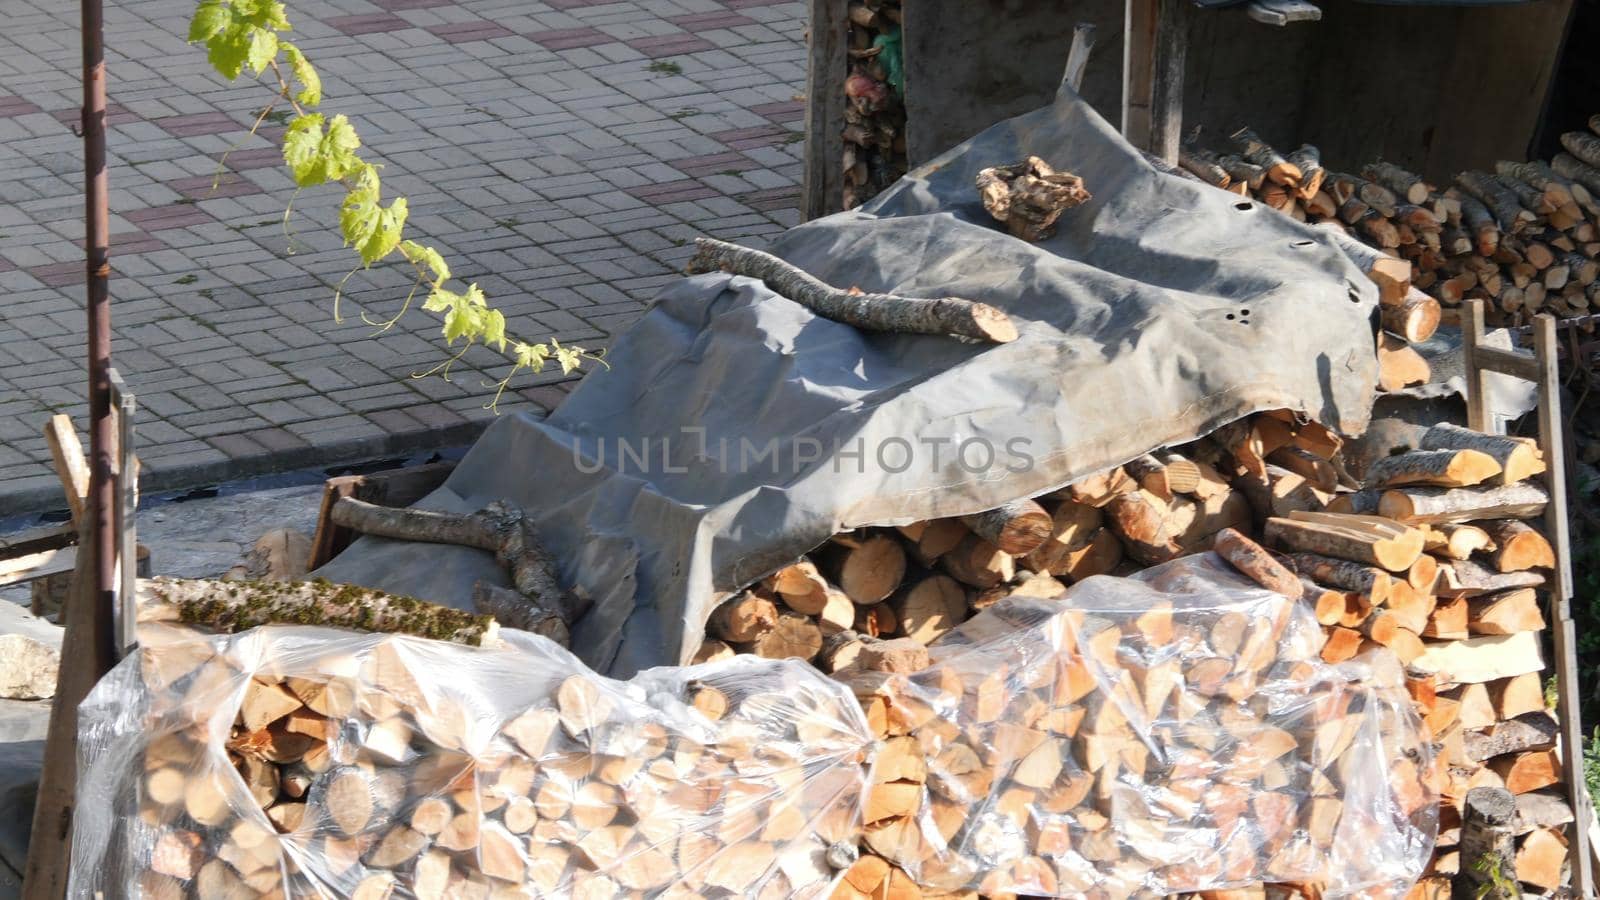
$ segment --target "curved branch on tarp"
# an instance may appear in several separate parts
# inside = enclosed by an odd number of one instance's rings
[[[1006,313],[988,304],[957,298],[919,298],[842,289],[831,286],[771,254],[712,239],[702,238],[696,240],[697,252],[687,267],[690,274],[718,271],[759,279],[771,290],[810,309],[818,315],[865,331],[956,336],[996,343],[1015,341],[1018,331]]]

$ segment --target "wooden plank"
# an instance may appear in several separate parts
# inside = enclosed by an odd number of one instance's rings
[[[1463,362],[1466,375],[1466,397],[1468,427],[1474,430],[1487,433],[1498,433],[1497,429],[1490,428],[1487,383],[1487,371],[1479,365],[1478,356],[1485,333],[1483,303],[1481,299],[1466,299],[1462,319],[1463,339]]]
[[[1122,135],[1131,144],[1140,149],[1148,147],[1151,130],[1151,106],[1158,11],[1163,0],[1125,0],[1121,126]]]
[[[844,84],[847,73],[848,25],[846,0],[811,0],[807,79],[806,83],[807,121],[803,173],[803,218],[809,221],[840,210],[843,192],[842,155],[845,100]]]
[[[59,548],[39,550],[0,561],[0,587],[24,583],[73,569],[77,547],[66,546]]]
[[[1058,93],[1065,87],[1075,93],[1080,93],[1084,75],[1095,44],[1097,28],[1092,22],[1080,22],[1075,26],[1066,65]]]
[[[80,520],[85,512],[89,485],[89,468],[76,430],[69,416],[57,413],[49,420],[44,428],[44,435],[51,454],[53,466],[60,481],[74,521]]]
[[[1547,313],[1535,317],[1535,353],[1541,370],[1538,413],[1540,425],[1540,442],[1547,466],[1545,476],[1551,499],[1545,510],[1546,533],[1557,556],[1550,599],[1549,625],[1553,633],[1563,750],[1563,770],[1576,822],[1588,822],[1591,816],[1583,769],[1583,734],[1578,693],[1580,685],[1575,654],[1576,639],[1569,604],[1574,591],[1571,564],[1571,547],[1566,499],[1567,487],[1563,427],[1560,405],[1557,339],[1554,318]],[[1593,874],[1586,830],[1575,825],[1569,828],[1573,885],[1577,896],[1592,896]]]
[[[1538,382],[1541,375],[1538,361],[1534,357],[1518,352],[1480,345],[1476,349],[1475,358],[1477,366],[1482,370],[1492,371],[1529,381]]]
[[[1187,3],[1183,0],[1161,0],[1158,11],[1152,72],[1149,151],[1171,165],[1177,165],[1183,124],[1183,99],[1187,44]]]

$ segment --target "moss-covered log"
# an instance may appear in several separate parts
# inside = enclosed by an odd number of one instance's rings
[[[349,585],[335,584],[322,579],[298,582],[155,578],[138,581],[139,622],[171,622],[194,625],[220,633],[235,633],[263,625],[304,625],[334,627],[370,632],[403,634],[476,646],[494,645],[499,628],[493,616],[466,612],[411,598]]]

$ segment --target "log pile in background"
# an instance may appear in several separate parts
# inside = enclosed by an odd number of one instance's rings
[[[1232,424],[1193,444],[1147,456],[1042,497],[972,516],[847,532],[731,599],[714,612],[697,661],[734,655],[797,656],[838,677],[918,671],[930,663],[929,643],[1010,594],[1047,598],[1095,574],[1121,574],[1215,546],[1261,584],[1309,603],[1326,635],[1321,658],[1338,663],[1380,644],[1405,663],[1417,712],[1433,735],[1445,766],[1432,777],[1442,796],[1442,832],[1431,878],[1417,896],[1447,896],[1463,799],[1471,787],[1504,785],[1519,798],[1519,856],[1529,859],[1524,883],[1544,891],[1554,888],[1564,860],[1563,826],[1572,816],[1561,791],[1554,715],[1546,708],[1539,632],[1544,626],[1541,586],[1553,561],[1549,544],[1528,520],[1541,514],[1548,496],[1536,477],[1545,468],[1536,445],[1525,439],[1487,436],[1446,424],[1429,429],[1416,449],[1377,461],[1357,484],[1346,470],[1336,435],[1281,410]],[[1252,536],[1272,551],[1257,551],[1276,568],[1252,565]]]
[[[908,167],[905,129],[906,125],[898,34],[902,18],[902,0],[851,0],[848,10],[849,30],[849,71],[844,87],[847,99],[843,129],[843,194],[840,208],[847,210],[865,203],[906,173]]]
[[[1466,298],[1485,298],[1491,325],[1523,325],[1533,313],[1550,312],[1562,317],[1586,317],[1600,312],[1600,131],[1567,133],[1561,139],[1564,151],[1548,162],[1497,161],[1493,171],[1459,172],[1449,185],[1433,185],[1393,163],[1378,161],[1350,174],[1326,170],[1315,147],[1307,145],[1284,157],[1246,129],[1234,135],[1231,147],[1217,151],[1192,146],[1185,149],[1180,160],[1184,169],[1202,181],[1255,200],[1305,222],[1333,229],[1413,265],[1410,283],[1448,307]],[[1592,333],[1595,321],[1586,318],[1579,326]],[[1590,128],[1600,128],[1600,116],[1590,118]]]

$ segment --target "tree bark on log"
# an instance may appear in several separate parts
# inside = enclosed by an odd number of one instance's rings
[[[962,521],[970,530],[994,544],[1002,550],[1015,556],[1026,555],[1039,547],[1050,537],[1053,525],[1051,514],[1035,501],[1025,499],[1004,505],[978,514],[962,517]]]
[[[1460,522],[1499,518],[1531,518],[1542,514],[1549,499],[1548,492],[1540,485],[1530,481],[1496,487],[1430,488],[1407,488],[1384,491],[1379,503],[1379,512],[1383,517],[1410,524]]]
[[[1491,484],[1511,484],[1545,471],[1545,465],[1537,445],[1528,440],[1499,435],[1489,435],[1449,423],[1442,423],[1427,429],[1418,446],[1422,450],[1443,449],[1473,449],[1490,455],[1503,468],[1499,477],[1490,480]]]
[[[1589,166],[1600,167],[1600,139],[1591,134],[1580,132],[1569,132],[1563,134],[1560,139],[1562,145],[1570,154]]]
[[[1456,175],[1456,182],[1468,193],[1483,203],[1492,213],[1501,231],[1513,234],[1520,232],[1537,220],[1536,214],[1522,206],[1516,195],[1494,177],[1483,172],[1467,171]]]
[[[220,633],[236,633],[256,626],[274,624],[320,625],[371,632],[407,634],[475,646],[493,645],[498,627],[492,616],[469,613],[415,599],[348,585],[336,585],[325,581],[279,582],[224,581],[156,578],[138,581],[139,621],[175,622],[198,625]]]
[[[691,273],[721,271],[762,280],[770,289],[822,316],[866,331],[957,336],[997,343],[1016,340],[1017,328],[1003,311],[987,304],[956,298],[917,298],[888,294],[855,292],[833,287],[768,253],[701,237],[696,242],[698,251],[687,267]]]
[[[1242,128],[1230,136],[1234,143],[1239,147],[1244,158],[1248,161],[1264,168],[1267,180],[1290,187],[1298,186],[1303,176],[1302,172],[1249,128]]]
[[[390,508],[347,497],[338,500],[330,515],[335,523],[360,532],[388,538],[466,546],[495,553],[497,560],[507,568],[514,586],[533,605],[558,615],[569,627],[587,611],[588,604],[560,586],[553,564],[540,545],[533,522],[520,510],[500,500],[472,514],[461,514],[411,508]]]
[[[1320,161],[1320,150],[1314,145],[1304,144],[1286,157],[1286,161],[1301,171],[1301,180],[1295,192],[1301,200],[1308,201],[1319,192],[1327,174]]]
[[[1217,533],[1214,544],[1215,551],[1236,568],[1263,587],[1294,600],[1302,599],[1304,589],[1300,579],[1277,561],[1266,549],[1233,528],[1225,528]]]
[[[1455,890],[1458,896],[1474,897],[1478,900],[1520,900],[1515,867],[1514,824],[1516,816],[1516,805],[1513,795],[1504,789],[1490,788],[1474,788],[1466,795],[1461,830],[1459,871],[1455,877]]]
[[[1366,485],[1374,487],[1417,484],[1444,487],[1466,487],[1479,484],[1501,473],[1501,467],[1493,458],[1479,451],[1469,450],[1422,450],[1384,457],[1374,462],[1366,474]]]

